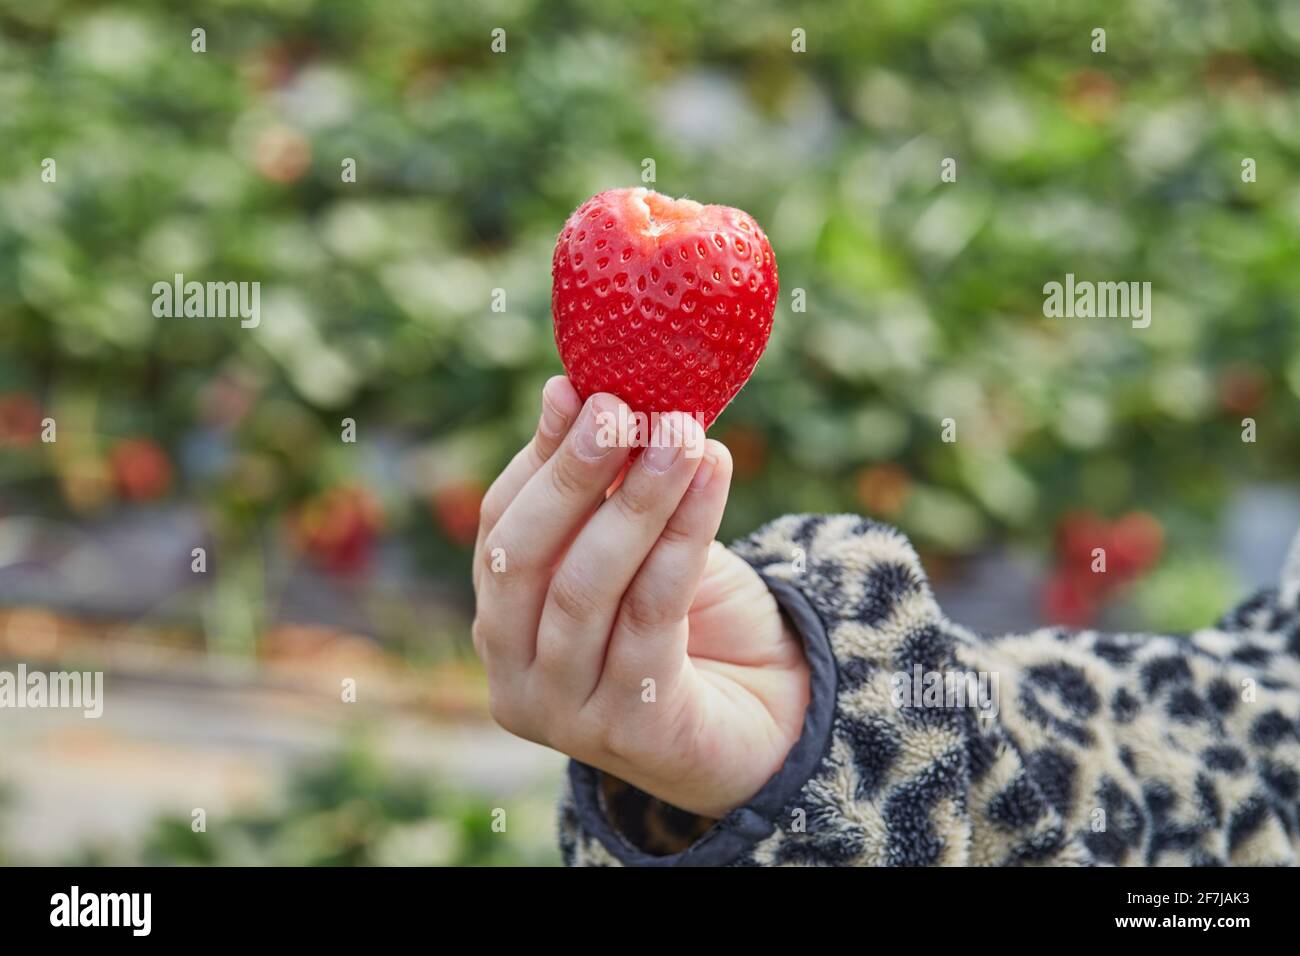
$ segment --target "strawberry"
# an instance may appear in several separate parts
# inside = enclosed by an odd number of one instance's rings
[[[891,518],[899,514],[905,505],[911,490],[911,480],[907,471],[900,466],[890,463],[883,463],[864,467],[857,475],[858,498],[871,514]]]
[[[480,509],[485,489],[476,480],[469,479],[445,484],[434,491],[431,501],[431,506],[437,522],[447,537],[464,548],[474,544],[478,528]]]
[[[777,265],[768,239],[752,217],[734,208],[673,199],[643,188],[608,190],[590,198],[568,218],[554,251],[552,302],[555,338],[563,364],[581,398],[602,390],[617,395],[636,413],[680,411],[698,416],[706,429],[744,385],[768,342],[778,293]]]
[[[319,565],[334,574],[348,575],[357,573],[367,568],[383,518],[379,502],[367,488],[340,484],[307,501],[291,518],[290,528],[299,549]]]
[[[1164,529],[1156,518],[1144,512],[1132,512],[1125,515],[1112,524],[1110,530],[1110,546],[1113,567],[1125,578],[1136,577],[1152,566],[1158,559],[1163,549]]]
[[[172,464],[166,453],[157,443],[147,438],[132,438],[119,441],[110,449],[109,460],[112,475],[120,497],[125,500],[144,501],[158,498],[165,494],[172,482]]]
[[[1042,599],[1042,613],[1047,620],[1077,628],[1089,626],[1097,610],[1098,596],[1094,584],[1085,574],[1058,569],[1050,577],[1045,587]]]
[[[23,446],[34,443],[41,430],[42,422],[41,409],[34,399],[21,392],[13,392],[0,397],[0,445]]]
[[[1062,564],[1073,570],[1089,570],[1094,559],[1093,549],[1106,547],[1109,539],[1109,526],[1101,517],[1089,511],[1073,511],[1061,518],[1057,527],[1057,551]]]

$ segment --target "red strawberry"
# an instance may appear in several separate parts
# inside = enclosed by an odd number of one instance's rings
[[[768,342],[779,289],[775,258],[765,234],[749,214],[733,208],[673,199],[643,188],[604,191],[588,200],[568,218],[554,252],[552,306],[556,341],[563,364],[581,397],[603,390],[619,396],[637,413],[680,411],[698,415],[707,428],[745,383]]]
[[[132,438],[119,441],[112,448],[109,454],[110,468],[120,496],[124,500],[143,501],[159,498],[168,491],[172,478],[172,464],[166,453],[157,443],[147,438]]]
[[[291,528],[299,548],[327,571],[337,574],[353,574],[364,570],[369,562],[377,534],[384,521],[378,500],[365,488],[351,485],[340,485],[332,488],[305,503],[291,518]]]
[[[1057,537],[1056,549],[1063,565],[1072,570],[1089,571],[1094,560],[1094,549],[1107,547],[1109,537],[1109,528],[1105,521],[1091,511],[1073,511],[1060,518],[1056,531]]]
[[[1113,565],[1125,577],[1133,577],[1142,573],[1157,561],[1163,549],[1164,531],[1158,520],[1151,515],[1143,512],[1132,512],[1115,521],[1110,530],[1111,549]]]
[[[911,492],[911,480],[907,471],[900,466],[889,462],[864,467],[857,475],[858,498],[871,514],[888,518],[896,516],[903,508]]]
[[[42,418],[40,408],[32,398],[20,391],[0,396],[0,445],[24,446],[34,442],[41,430]]]
[[[1048,579],[1042,598],[1042,611],[1047,620],[1060,623],[1070,627],[1085,627],[1090,624],[1097,610],[1097,593],[1090,579],[1080,573],[1058,570]]]
[[[480,509],[485,490],[477,481],[470,479],[442,485],[433,494],[431,503],[434,514],[441,528],[450,539],[464,548],[474,544],[478,529]]]

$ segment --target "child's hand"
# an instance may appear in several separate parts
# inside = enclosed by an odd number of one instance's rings
[[[566,378],[547,382],[538,432],[496,480],[484,499],[474,565],[477,608],[472,637],[489,676],[492,715],[503,727],[608,772],[676,806],[717,818],[751,798],[780,766],[800,733],[809,695],[808,666],[797,638],[788,630],[773,598],[752,567],[714,541],[726,501],[732,468],[726,447],[709,439],[700,458],[684,450],[701,447],[700,425],[688,415],[661,416],[660,426],[676,429],[676,448],[646,448],[609,498],[605,495],[628,459],[627,447],[601,447],[597,414],[620,410],[617,398],[599,393],[583,404]]]

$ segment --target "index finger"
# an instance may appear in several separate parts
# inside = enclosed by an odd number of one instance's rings
[[[473,582],[477,591],[481,572],[479,556],[486,537],[527,482],[550,458],[561,443],[582,407],[582,402],[569,380],[563,376],[554,376],[547,381],[542,390],[541,411],[534,436],[514,457],[489,488],[483,499],[475,547]]]

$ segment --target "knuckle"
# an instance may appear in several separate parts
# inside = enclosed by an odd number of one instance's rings
[[[672,545],[691,544],[694,538],[689,527],[680,521],[670,520],[660,534],[660,541]]]
[[[552,459],[549,474],[552,487],[557,494],[563,498],[586,497],[590,491],[592,469],[570,452],[563,452]]]
[[[621,615],[624,624],[634,631],[642,632],[655,629],[664,624],[664,614],[662,603],[645,588],[635,587],[629,591],[622,602]]]
[[[586,621],[600,612],[601,608],[600,603],[588,586],[584,585],[577,575],[570,574],[557,574],[552,582],[549,598],[559,612],[572,621]]]
[[[638,523],[655,511],[661,499],[649,489],[635,487],[631,487],[629,482],[625,482],[613,499],[623,518],[632,523]]]

